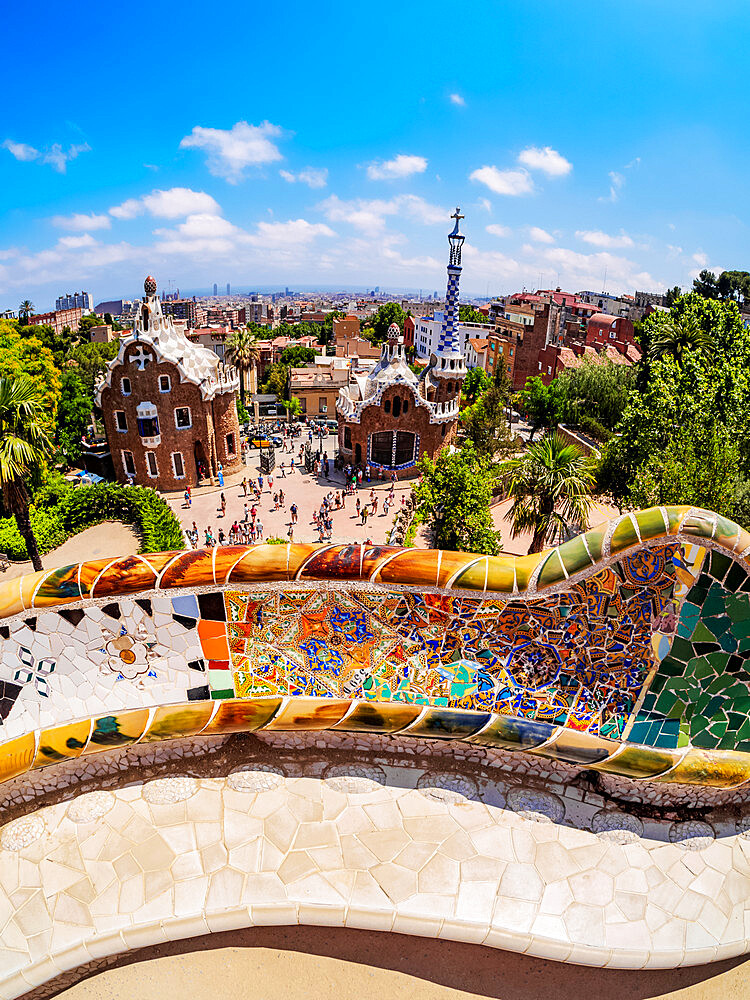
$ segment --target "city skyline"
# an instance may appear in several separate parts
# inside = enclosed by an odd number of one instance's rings
[[[279,17],[268,11],[253,12],[252,31],[259,40],[250,74],[241,30],[216,40],[222,75],[169,73],[158,68],[166,33],[155,31],[149,73],[130,73],[123,88],[118,59],[139,62],[138,46],[121,45],[93,89],[87,74],[65,71],[59,45],[65,14],[51,6],[34,28],[55,88],[21,73],[18,52],[19,74],[11,73],[0,141],[3,222],[0,226],[0,309],[15,308],[24,297],[44,309],[73,286],[91,290],[96,301],[127,295],[149,271],[185,290],[230,282],[233,289],[269,287],[430,289],[439,287],[445,249],[445,224],[457,203],[466,214],[463,292],[470,298],[540,286],[627,292],[689,286],[698,270],[744,268],[749,226],[739,209],[747,197],[747,132],[722,128],[722,121],[741,121],[742,67],[749,32],[737,1],[709,13],[695,4],[630,5],[605,11],[586,1],[564,10],[540,0],[522,6],[481,2],[459,16],[445,3],[412,5],[373,31],[370,14],[334,2],[322,13],[292,2],[287,14],[300,38],[326,40],[323,59],[316,45],[298,46],[279,74],[275,54]],[[136,38],[142,24],[168,25],[168,7],[158,3],[132,6],[119,23],[121,38]],[[107,51],[112,25],[101,9],[84,4],[91,49]],[[189,33],[201,23],[202,10],[190,4],[183,9],[180,30]],[[246,23],[245,9],[229,4],[226,23]],[[9,31],[20,28],[21,11],[9,11]],[[633,32],[642,17],[650,23],[646,37]],[[353,78],[346,88],[337,81],[342,72]],[[721,122],[716,115],[717,93],[722,93]]]

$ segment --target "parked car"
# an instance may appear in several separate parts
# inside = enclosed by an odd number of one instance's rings
[[[283,439],[278,436],[272,436],[271,439],[272,444],[276,447],[282,447],[283,443]]]
[[[250,447],[257,448],[267,448],[271,447],[271,442],[266,436],[260,437],[257,436],[250,439]]]
[[[337,433],[338,429],[338,423],[336,420],[330,419],[325,422],[328,429],[333,433]]]

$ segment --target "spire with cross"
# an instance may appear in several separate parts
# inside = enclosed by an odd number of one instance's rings
[[[459,282],[461,271],[461,252],[465,237],[460,233],[459,224],[464,217],[458,206],[451,218],[455,220],[454,227],[448,237],[450,249],[449,256],[447,288],[443,324],[440,335],[437,353],[441,355],[447,355],[460,356],[460,342],[458,326]]]

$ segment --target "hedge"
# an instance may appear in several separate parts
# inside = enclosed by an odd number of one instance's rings
[[[140,552],[180,550],[185,547],[181,526],[166,502],[149,488],[108,483],[74,487],[63,481],[41,489],[35,494],[30,510],[31,522],[42,556],[61,545],[65,540],[87,528],[106,521],[119,521],[136,528],[140,541]],[[0,519],[0,549],[12,560],[27,560],[28,556],[25,543],[19,533],[15,518]]]

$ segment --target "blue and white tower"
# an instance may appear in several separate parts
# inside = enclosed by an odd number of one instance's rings
[[[460,348],[459,323],[459,282],[462,269],[461,264],[461,252],[465,237],[459,230],[460,220],[464,218],[457,207],[455,213],[451,216],[455,221],[454,227],[448,238],[450,249],[447,271],[447,289],[443,323],[431,370],[431,376],[449,379],[448,394],[457,394],[460,389],[460,380],[466,375],[465,360]]]

